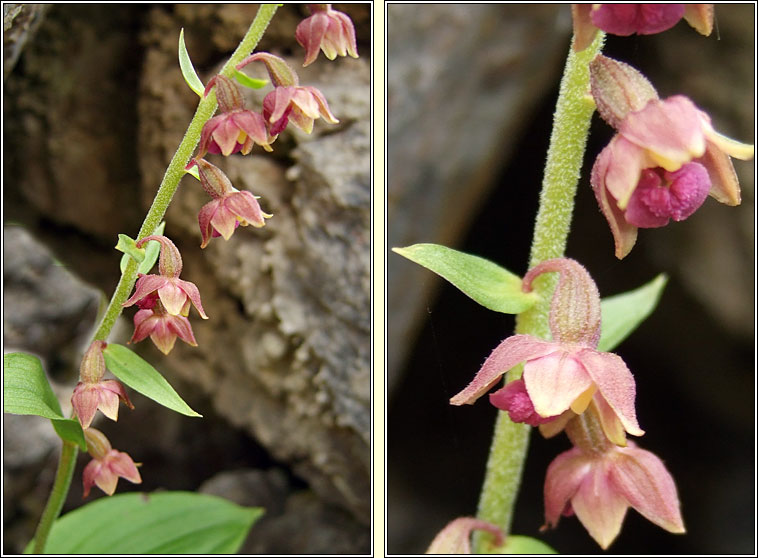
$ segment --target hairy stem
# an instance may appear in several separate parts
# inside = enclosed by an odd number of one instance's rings
[[[184,173],[184,169],[199,141],[203,125],[213,116],[217,107],[215,92],[211,93],[201,100],[182,140],[169,164],[157,193],[140,229],[136,240],[152,234],[163,218]],[[127,299],[135,283],[138,264],[131,258],[121,277],[99,326],[94,336],[95,340],[106,340],[122,310],[122,305]],[[277,9],[277,4],[265,4],[260,7],[257,14],[248,31],[235,51],[219,73],[228,77],[233,75],[235,68],[256,46]]]
[[[151,206],[138,233],[137,240],[152,234],[163,218],[184,173],[184,169],[199,141],[203,125],[213,116],[217,107],[215,93],[211,92],[201,100],[180,144],[170,162]],[[58,516],[71,484],[77,452],[76,445],[64,441],[56,479],[49,499],[35,534],[34,552],[38,554],[43,552],[52,525]],[[92,340],[106,340],[122,311],[122,305],[127,299],[136,281],[138,265],[134,259],[130,259],[122,274],[99,326]],[[256,47],[277,9],[278,4],[263,4],[259,9],[254,20],[237,48],[219,73],[229,77],[233,75],[236,66]]]
[[[602,49],[605,34],[598,32],[598,36],[588,49],[577,53],[570,49],[561,83],[543,181],[529,264],[530,268],[544,260],[563,256],[570,227],[573,207],[592,115],[595,107],[589,95],[589,63]],[[497,418],[478,510],[478,517],[495,524],[508,534],[512,521],[514,504],[517,496],[529,442],[530,426],[512,422],[506,412],[500,411]],[[548,320],[550,297],[557,280],[556,274],[544,274],[535,280],[534,289],[540,296],[538,303],[531,309],[517,316],[516,332],[547,339],[550,335]],[[492,540],[491,534],[481,533],[475,537],[476,552],[484,553]],[[521,367],[508,373],[509,382],[521,376]]]

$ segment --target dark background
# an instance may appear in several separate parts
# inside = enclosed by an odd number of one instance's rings
[[[595,115],[566,253],[586,265],[604,297],[638,287],[663,271],[671,277],[656,312],[616,350],[636,376],[638,418],[646,434],[637,442],[662,458],[677,483],[687,534],[671,535],[630,509],[620,534],[608,551],[630,554],[754,553],[755,491],[753,200],[752,162],[734,161],[743,187],[743,204],[737,211],[710,200],[687,222],[656,230],[640,230],[637,245],[623,262],[614,258],[612,238],[589,186],[588,175],[595,156],[610,139],[612,130]],[[417,302],[418,330],[407,346],[389,345],[388,352],[408,350],[391,385],[387,414],[389,553],[421,553],[442,527],[456,517],[475,514],[496,412],[484,399],[472,406],[452,407],[446,401],[468,383],[491,350],[513,331],[514,317],[487,310],[426,270],[417,275],[425,290]],[[753,24],[738,25],[753,14],[752,7],[717,6],[721,39],[701,37],[682,21],[674,30],[654,37],[608,38],[603,54],[626,61],[649,75],[662,98],[681,91],[712,114],[718,131],[746,142],[753,142],[753,59],[729,54],[741,41],[754,45]],[[441,242],[432,235],[395,239],[396,245],[436,241],[490,259],[518,274],[524,274],[561,70],[558,66],[552,79],[531,90],[538,98],[507,152],[490,168],[491,186],[454,241]],[[557,454],[571,447],[564,435],[547,441],[533,431],[512,532],[541,538],[562,554],[602,553],[575,517],[562,519],[557,529],[542,534],[537,531],[544,522],[543,485],[546,468]],[[687,261],[688,247],[697,249],[703,236],[718,240],[711,215],[716,212],[745,226],[731,245],[717,245],[716,251],[737,251],[735,259],[745,265],[718,268],[714,275],[712,263],[693,264]],[[742,330],[713,308],[719,293],[730,293],[743,305]],[[388,256],[389,289],[411,263],[391,252]],[[390,139],[388,170],[391,191],[410,188],[393,164]],[[390,197],[388,228],[392,237],[393,218],[403,219],[405,211],[394,207]],[[747,81],[739,82],[739,72],[727,71],[729,81],[720,81],[725,65],[743,67]],[[701,274],[706,289],[695,289],[686,274]],[[742,110],[747,119],[734,118],[732,128],[721,125]],[[436,183],[426,184],[426,199],[434,198]],[[390,297],[389,329],[393,323],[393,301]],[[563,52],[571,35],[566,27]],[[556,27],[566,23],[559,14]],[[465,183],[457,194],[465,196]]]

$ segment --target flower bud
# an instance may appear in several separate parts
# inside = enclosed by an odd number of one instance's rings
[[[83,356],[80,368],[80,381],[93,384],[99,382],[104,376],[106,370],[106,366],[102,350],[108,345],[100,340],[94,340],[91,344]]]
[[[576,343],[596,348],[601,332],[601,317],[599,292],[596,285],[584,267],[574,260],[565,258],[557,258],[542,262],[530,270],[523,278],[523,289],[528,292],[532,290],[532,282],[539,275],[550,272],[560,272],[560,277],[552,298],[550,313],[550,329],[555,343]]]
[[[637,70],[629,65],[598,54],[590,64],[590,79],[592,95],[595,101],[599,114],[609,125],[618,130],[625,117],[631,112],[641,110],[651,99],[658,99],[658,94],[650,82]]]
[[[281,58],[266,52],[259,52],[249,56],[235,67],[239,70],[251,62],[256,61],[261,61],[265,64],[273,85],[277,87],[282,86],[295,86],[299,85],[299,80],[297,75],[293,69]]]
[[[201,158],[196,158],[187,166],[197,165],[201,184],[206,192],[215,199],[223,198],[226,195],[234,191],[233,185],[229,179],[221,169]]]
[[[244,99],[237,85],[229,78],[220,74],[213,77],[208,83],[204,92],[204,96],[207,96],[211,89],[215,86],[216,96],[217,102],[220,110],[225,113],[244,109]]]
[[[100,431],[94,428],[84,428],[84,435],[88,453],[95,459],[102,459],[112,450],[112,446],[106,436]]]
[[[150,235],[141,239],[136,242],[136,246],[140,248],[150,240],[154,240],[160,242],[161,248],[159,260],[159,272],[161,276],[167,277],[176,278],[180,275],[183,265],[180,253],[174,243],[169,239],[162,235]]]

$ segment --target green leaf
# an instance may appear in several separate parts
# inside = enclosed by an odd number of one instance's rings
[[[252,78],[243,73],[236,69],[233,76],[238,82],[244,86],[254,89],[260,89],[268,84],[268,80],[264,79],[260,79]]]
[[[87,451],[86,442],[81,425],[77,419],[51,419],[53,427],[60,438],[66,441],[74,443],[84,452]]]
[[[180,32],[179,43],[179,61],[182,74],[186,82],[191,89],[203,99],[203,96],[205,87],[202,83],[195,70],[190,58],[185,44],[183,27]]]
[[[138,268],[138,273],[146,274],[151,270],[158,258],[160,253],[160,242],[153,240],[149,241],[145,248],[139,249],[134,246],[135,241],[126,235],[119,234],[119,241],[115,249],[125,252],[120,263],[120,270],[123,275],[130,256],[140,264]],[[162,221],[155,229],[152,234],[155,235],[162,235],[165,229],[166,221]]]
[[[25,415],[36,415],[50,419],[64,419],[59,402],[54,394],[38,357],[24,353],[10,353],[4,355],[4,363],[3,380],[4,384],[3,399],[4,412]]]
[[[86,445],[81,427],[78,421],[64,418],[58,400],[52,390],[38,357],[24,353],[9,353],[4,355],[4,361],[3,380],[4,384],[3,397],[3,411],[11,414],[34,415],[50,419],[56,432],[61,438],[75,443],[80,446],[82,450],[86,452]]]
[[[216,496],[189,492],[169,491],[149,494],[141,493],[124,493],[91,502],[63,516],[53,524],[45,549],[45,554],[87,554],[91,555],[112,554],[138,555],[143,554],[182,554],[189,555],[218,554],[233,554],[239,551],[250,529],[263,512],[263,508],[243,507]],[[31,542],[26,551],[31,550]]]
[[[650,315],[657,305],[663,290],[668,280],[666,274],[659,274],[656,278],[641,287],[631,291],[605,298],[601,302],[601,314],[602,324],[601,335],[597,350],[607,352],[612,350],[637,328],[640,323]]]
[[[522,281],[520,277],[485,259],[435,244],[418,244],[403,248],[392,248],[394,252],[440,275],[482,306],[498,312],[517,314],[529,309],[537,300],[536,293],[524,293],[521,289]]]
[[[103,352],[107,368],[118,378],[128,386],[164,406],[186,416],[197,417],[203,416],[191,409],[175,391],[161,374],[146,361],[128,348],[118,344],[108,344]]]
[[[195,178],[199,181],[200,179],[198,166],[196,165],[189,169],[190,170],[184,169],[185,173],[189,174]]]
[[[490,554],[521,554],[525,555],[542,554],[557,554],[557,552],[545,543],[532,537],[516,535],[507,535],[505,544],[499,547],[492,547],[485,549],[485,553]]]

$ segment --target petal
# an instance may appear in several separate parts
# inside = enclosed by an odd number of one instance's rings
[[[268,144],[268,134],[263,116],[250,110],[235,112],[233,118],[236,126],[250,136],[257,144],[261,145]]]
[[[120,400],[128,407],[131,409],[135,408],[129,399],[128,395],[123,385],[119,381],[115,380],[106,380],[101,382],[102,389],[107,390],[117,395]]]
[[[168,324],[171,315],[165,315],[158,322],[150,335],[151,339],[157,348],[163,353],[167,355],[173,349],[176,339],[176,335],[169,329]],[[181,318],[183,316],[172,316]]]
[[[685,530],[681,516],[677,491],[673,479],[661,460],[654,453],[635,447],[631,441],[629,447],[620,449],[616,452],[610,471],[610,477],[616,488],[639,513],[655,524],[672,533],[683,533]]]
[[[234,212],[227,207],[228,197],[222,200],[211,220],[211,224],[216,231],[226,240],[229,240],[236,228],[237,222],[237,218]]]
[[[614,411],[600,393],[596,393],[593,399],[599,416],[601,426],[606,437],[615,445],[625,447],[627,444],[626,433],[623,425]]]
[[[128,343],[136,343],[145,339],[152,331],[155,326],[155,322],[158,318],[154,314],[153,310],[145,309],[137,312],[134,317],[135,329],[134,334]]]
[[[573,27],[573,50],[577,52],[584,50],[592,43],[598,31],[598,29],[592,21],[590,15],[592,8],[592,4],[571,4]]]
[[[183,316],[169,316],[167,318],[167,325],[168,329],[187,343],[192,346],[197,346],[197,344],[189,320]]]
[[[508,383],[501,389],[489,395],[490,403],[499,409],[507,411],[512,421],[519,423],[524,423],[535,426],[554,420],[557,417],[542,417],[535,412],[534,407],[525,388],[523,380],[519,379]]]
[[[174,315],[179,315],[187,298],[186,293],[176,281],[182,281],[175,278],[166,278],[165,284],[158,290],[158,294],[161,301],[167,312]]]
[[[686,4],[684,18],[690,26],[691,26],[701,34],[707,36],[711,34],[713,28],[714,16],[714,11],[713,4]]]
[[[297,26],[295,36],[298,43],[306,49],[306,54],[303,66],[307,66],[316,60],[320,47],[322,39],[328,27],[328,18],[324,12],[318,12],[304,20]]]
[[[741,160],[749,160],[753,158],[754,154],[754,145],[739,142],[721,134],[711,129],[706,129],[705,133],[708,142],[709,142],[728,155]]]
[[[127,307],[132,305],[143,298],[158,290],[166,284],[169,278],[152,274],[150,275],[143,275],[136,281],[135,292],[122,306]]]
[[[721,203],[731,206],[738,206],[741,202],[741,192],[739,182],[731,160],[729,156],[711,142],[707,142],[707,147],[704,155],[699,161],[704,165],[708,172],[711,182],[711,187],[709,195]]]
[[[697,163],[693,162],[684,165],[678,170],[674,172],[665,172],[664,176],[670,184],[668,189],[671,195],[670,206],[671,217],[676,221],[681,221],[692,215],[704,202],[708,195],[711,185],[706,168]]]
[[[597,386],[600,393],[616,414],[628,433],[639,437],[645,433],[638,425],[635,409],[635,400],[636,388],[633,376],[622,359],[615,354],[600,352],[588,349],[583,349],[578,358],[589,376]]]
[[[328,122],[334,124],[338,123],[339,121],[331,112],[325,97],[323,95],[317,88],[309,86],[304,88],[310,93],[316,102],[318,107],[318,111],[322,118]]]
[[[506,339],[498,345],[484,363],[468,386],[450,399],[450,404],[455,405],[472,404],[495,384],[503,374],[518,364],[528,359],[540,357],[555,351],[556,345],[528,335],[514,335]]]
[[[101,467],[98,469],[97,473],[94,477],[95,484],[104,492],[110,496],[114,493],[117,485],[118,475],[111,470],[107,461],[108,456],[106,456]]]
[[[658,33],[670,29],[681,19],[685,12],[685,4],[600,4],[590,12],[592,21],[598,28],[615,35],[626,36],[634,34],[644,35]]]
[[[579,448],[574,448],[560,454],[552,461],[547,470],[544,487],[545,515],[548,526],[554,527],[579,488],[584,477],[589,473],[591,466],[591,459],[584,455]]]
[[[202,239],[201,248],[205,248],[208,244],[212,236],[213,228],[211,224],[212,219],[217,210],[220,200],[213,200],[202,207],[198,215],[198,223],[201,231]]]
[[[91,384],[80,382],[75,387],[71,400],[74,411],[83,429],[88,428],[91,424],[98,407],[99,401],[99,396],[97,392],[97,388]]]
[[[614,238],[616,258],[622,259],[630,252],[636,241],[637,235],[637,228],[626,221],[624,214],[618,207],[615,199],[609,193],[605,184],[609,159],[613,155],[609,145],[601,153],[596,160],[591,173],[591,184],[601,210],[608,222]]]
[[[99,397],[99,401],[98,408],[105,416],[114,421],[117,421],[118,416],[119,398],[117,394],[101,387],[98,391]]]
[[[348,55],[354,58],[358,58],[357,45],[354,26],[352,20],[346,14],[332,9],[329,13],[332,18],[336,18],[340,21],[341,27],[341,35],[342,45],[347,51]]]
[[[195,307],[203,319],[208,319],[208,318],[203,309],[199,291],[195,284],[188,281],[184,281],[179,279],[175,279],[176,284],[178,284]]]
[[[658,166],[647,155],[645,150],[621,135],[616,135],[609,145],[609,152],[607,156],[604,180],[606,188],[615,199],[619,209],[624,209],[638,184],[642,169]]]
[[[93,485],[94,486],[96,477],[97,477],[102,466],[102,461],[93,458],[85,467],[82,472],[83,488],[83,498],[87,498]]]
[[[657,164],[669,171],[675,171],[683,164],[704,154],[706,146],[706,140],[700,112],[689,99],[678,94],[665,100],[652,100],[641,110],[629,113],[622,123],[619,131],[622,136],[647,151]]]
[[[285,115],[285,111],[290,107],[291,100],[296,88],[292,87],[277,87],[264,98],[264,105],[268,99],[271,106],[271,113],[269,117],[269,122],[273,123],[278,121]]]
[[[236,125],[231,114],[225,114],[225,118],[215,130],[212,137],[216,141],[224,156],[228,156],[234,152],[238,145],[238,139],[240,131]]]
[[[265,224],[264,215],[257,200],[253,194],[247,191],[241,191],[230,195],[226,201],[226,207],[237,216],[237,218],[243,225],[250,224],[256,227],[263,227]]]
[[[617,492],[615,484],[611,481],[605,464],[602,459],[596,459],[593,463],[589,474],[585,476],[577,492],[571,500],[572,507],[577,517],[590,534],[603,549],[607,549],[619,533],[628,507],[628,503],[621,494]]]
[[[540,416],[549,417],[559,415],[568,409],[576,399],[592,386],[592,380],[585,370],[572,353],[564,350],[557,350],[551,354],[535,359],[531,359],[525,364],[523,376],[528,393],[534,405],[535,410]]]
[[[128,454],[113,449],[107,457],[109,467],[115,474],[133,483],[138,484],[142,482],[142,480],[136,465]]]
[[[648,228],[655,228],[667,225],[670,220],[670,193],[667,187],[663,185],[661,177],[654,169],[643,169],[638,185],[631,197],[623,216],[627,222],[637,227]]]

